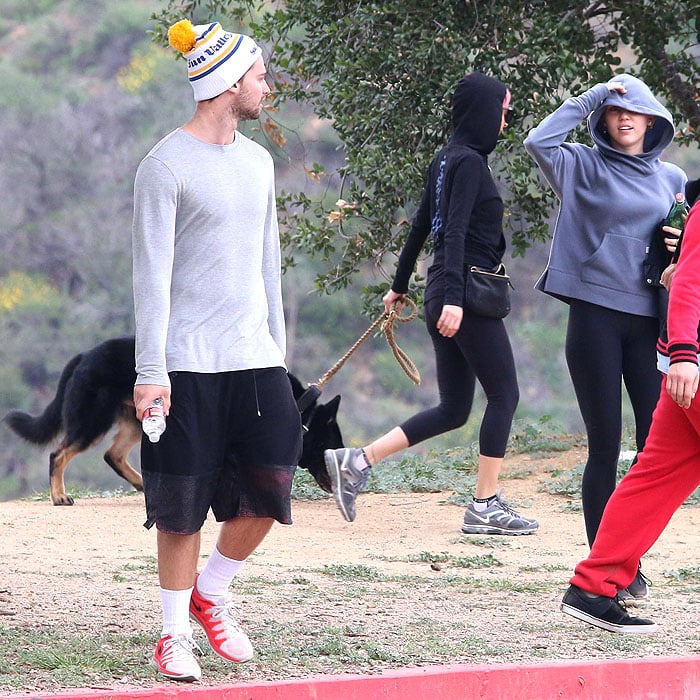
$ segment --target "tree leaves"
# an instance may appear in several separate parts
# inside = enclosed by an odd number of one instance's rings
[[[317,285],[329,293],[350,284],[358,270],[370,264],[388,280],[392,277],[394,254],[399,250],[423,186],[427,166],[436,150],[449,138],[449,98],[459,77],[476,68],[501,78],[513,91],[515,108],[522,116],[517,126],[508,130],[491,163],[506,190],[506,222],[515,255],[523,255],[532,243],[546,239],[554,199],[521,145],[527,131],[570,95],[577,93],[623,69],[638,74],[666,101],[677,119],[680,143],[700,143],[698,95],[697,0],[617,3],[559,0],[548,2],[458,2],[454,0],[385,0],[381,2],[336,0],[292,0],[268,4],[254,0],[198,1],[186,3],[186,10],[220,18],[224,10],[232,21],[249,23],[248,31],[271,47],[270,72],[278,108],[291,101],[312,105],[316,116],[331,122],[343,146],[346,162],[335,172],[322,172],[323,196],[315,200],[304,194],[286,194],[280,201],[285,243],[290,250],[321,256],[330,263],[327,272],[317,276]],[[173,10],[178,7],[182,18],[182,3],[172,0],[160,21],[174,19]],[[352,217],[333,206],[340,198],[352,206]]]

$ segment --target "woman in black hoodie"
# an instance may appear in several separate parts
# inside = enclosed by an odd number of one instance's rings
[[[476,70],[459,81],[452,99],[452,137],[432,161],[422,199],[399,259],[396,276],[383,301],[387,312],[396,303],[402,306],[418,256],[429,234],[432,238],[435,257],[428,271],[424,299],[426,323],[434,346],[440,402],[437,406],[418,413],[362,449],[327,450],[325,456],[336,502],[346,520],[354,521],[356,497],[368,479],[371,466],[395,452],[464,425],[470,415],[477,378],[486,393],[487,403],[479,434],[479,466],[474,498],[465,511],[463,533],[527,535],[537,531],[538,522],[522,517],[501,500],[498,479],[519,395],[516,372],[511,347],[503,321],[478,315],[465,308],[465,279],[469,265],[493,271],[500,266],[506,245],[502,227],[503,205],[487,161],[507,123],[511,95],[505,84]]]

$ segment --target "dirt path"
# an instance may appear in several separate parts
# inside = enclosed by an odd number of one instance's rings
[[[288,623],[311,635],[335,625],[397,652],[372,668],[444,662],[511,663],[570,658],[614,658],[648,656],[681,656],[700,653],[700,581],[698,574],[700,507],[685,506],[677,513],[665,533],[644,560],[645,573],[654,581],[651,599],[643,603],[643,613],[660,623],[660,632],[641,640],[603,633],[570,620],[559,612],[558,604],[574,565],[587,552],[581,512],[573,511],[567,498],[545,494],[538,488],[557,464],[569,466],[583,460],[575,451],[544,460],[525,456],[509,458],[503,483],[507,500],[541,522],[537,535],[518,537],[461,537],[462,508],[445,502],[448,494],[363,494],[358,501],[358,517],[353,525],[343,521],[331,500],[294,503],[294,526],[277,526],[241,573],[239,596],[253,643],[268,644],[261,628]],[[55,627],[80,635],[105,630],[120,634],[140,633],[155,639],[161,625],[155,566],[155,532],[145,530],[142,497],[136,494],[108,499],[79,499],[73,507],[52,507],[47,501],[0,502],[0,522],[3,532],[3,574],[0,583],[0,629]],[[272,669],[263,661],[235,671],[229,679],[305,675],[334,667],[296,667],[288,662]],[[214,521],[205,524],[202,552],[207,554],[213,546],[216,529]],[[528,478],[507,478],[510,469],[532,471]],[[690,580],[677,574],[682,568],[696,572]],[[341,670],[367,670],[360,661]],[[42,689],[36,679],[30,689]]]

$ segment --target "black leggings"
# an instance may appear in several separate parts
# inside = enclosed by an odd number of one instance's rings
[[[440,403],[411,417],[400,426],[411,445],[462,426],[466,423],[471,411],[475,389],[475,380],[478,379],[486,394],[487,404],[480,428],[479,439],[480,455],[499,458],[504,456],[512,422],[519,398],[516,370],[509,339],[503,321],[490,319],[472,314],[465,310],[460,329],[453,338],[445,338],[435,329],[443,307],[441,298],[426,301],[425,310],[426,324],[434,346]]]
[[[622,423],[622,379],[634,411],[637,452],[642,450],[649,430],[653,411],[659,398],[661,375],[656,368],[656,342],[658,334],[658,319],[634,315],[609,309],[579,300],[571,300],[566,341],[566,360],[587,434],[588,454],[582,481],[582,503],[588,542],[592,545],[606,504],[616,485],[617,463],[621,445]]]

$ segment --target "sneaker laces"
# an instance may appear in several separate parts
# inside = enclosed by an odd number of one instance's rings
[[[369,478],[370,467],[363,469],[359,470],[357,476],[356,480],[353,482],[349,482],[354,489],[361,490],[365,486]]]
[[[189,636],[182,634],[172,637],[163,643],[163,650],[171,650],[173,660],[176,661],[188,660],[191,655],[195,654],[203,656],[204,652],[195,640]]]
[[[651,587],[653,585],[651,580],[642,572],[641,567],[638,569],[637,576],[639,576],[640,577],[647,587]]]
[[[241,633],[243,631],[236,618],[239,609],[231,599],[227,599],[225,602],[219,605],[213,605],[208,609],[212,618],[218,620],[222,625],[227,633]]]
[[[495,500],[499,505],[502,509],[504,511],[513,517],[518,519],[522,516],[518,513],[512,508],[508,504],[501,500],[501,490],[496,494]]]
[[[345,483],[354,489],[360,490],[365,486],[369,478],[371,468],[370,464],[363,468],[355,466],[354,462],[346,465],[343,471],[354,479],[352,481],[346,477]]]

